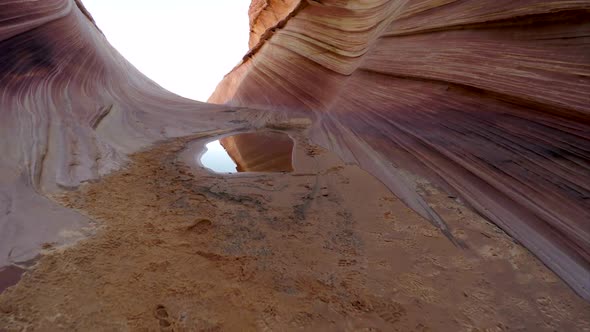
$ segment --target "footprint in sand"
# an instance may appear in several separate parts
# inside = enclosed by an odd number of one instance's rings
[[[379,303],[374,303],[374,310],[380,318],[381,318],[385,321],[390,324],[395,324],[399,322],[406,314],[406,310],[400,303],[394,302],[383,302]]]
[[[190,231],[194,232],[198,234],[204,234],[208,232],[211,228],[212,224],[211,220],[207,219],[200,219],[191,223],[187,228],[188,231]]]
[[[171,324],[169,320],[169,316],[168,312],[164,306],[162,305],[158,305],[155,310],[155,317],[159,320],[159,324],[162,331],[166,331],[171,330]]]
[[[357,261],[353,259],[340,259],[338,263],[338,266],[341,267],[347,267],[351,266],[356,265]]]

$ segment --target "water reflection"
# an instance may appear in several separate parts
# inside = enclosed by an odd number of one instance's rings
[[[207,150],[203,155],[200,162],[206,167],[218,173],[251,172],[289,172],[293,171],[292,161],[293,141],[288,135],[276,132],[258,132],[254,133],[247,133],[230,136],[211,142],[206,145]]]
[[[203,155],[201,159],[201,163],[206,167],[216,172],[221,173],[233,173],[237,172],[236,166],[237,167],[236,163],[235,163],[221,144],[219,140],[217,140],[207,144],[206,147],[207,151]]]
[[[0,294],[6,289],[11,286],[15,285],[20,279],[22,275],[26,270],[17,266],[11,265],[8,266],[0,267]]]
[[[17,263],[12,265],[4,266],[0,267],[0,294],[9,287],[13,286],[19,282],[22,276],[27,270],[29,268],[34,265],[39,258],[39,256],[27,261]]]

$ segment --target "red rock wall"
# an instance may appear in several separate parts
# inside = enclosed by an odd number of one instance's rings
[[[249,44],[250,48],[254,48],[261,40],[261,37],[269,30],[274,28],[287,18],[299,3],[297,0],[282,0],[278,1],[274,0],[253,0],[251,4],[248,12],[250,28],[250,35]]]
[[[362,1],[323,0],[302,2],[281,26],[265,31],[266,36],[219,85],[209,101],[274,110],[306,111],[316,119],[312,133],[315,141],[338,152],[346,160],[357,163],[377,176],[411,207],[436,224],[453,240],[454,234],[415,190],[405,170],[420,173],[452,192],[525,245],[583,296],[590,298],[590,1],[499,0],[495,1],[465,0],[384,0]],[[268,24],[261,24],[257,33]]]
[[[44,193],[75,187],[84,182],[92,180],[124,165],[127,155],[158,140],[198,132],[216,129],[232,115],[220,111],[228,108],[191,101],[164,90],[139,72],[111,47],[79,0],[34,0],[10,1],[0,0],[0,267],[12,262],[26,261],[36,256],[41,245],[47,242],[63,243],[72,240],[89,221],[77,213],[64,208],[43,197]],[[225,128],[237,126],[227,122]]]

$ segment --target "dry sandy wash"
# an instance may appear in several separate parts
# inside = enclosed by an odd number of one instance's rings
[[[140,73],[111,47],[79,0],[0,0],[0,331],[175,330],[496,331],[590,331],[590,147],[590,1],[370,0],[254,0],[250,9],[250,52],[219,85],[208,104],[184,99],[166,91]],[[255,172],[226,175],[211,173],[194,160],[207,142],[219,138],[241,170],[260,170],[285,163],[284,148],[247,134],[229,139],[231,133],[282,132],[294,139],[292,172]]]

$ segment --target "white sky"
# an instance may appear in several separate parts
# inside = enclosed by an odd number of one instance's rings
[[[222,78],[236,65],[248,49],[248,37],[249,33],[248,14],[249,0],[83,0],[84,6],[88,9],[111,44],[129,61],[142,72],[163,87],[179,95],[196,100],[206,101]]]

